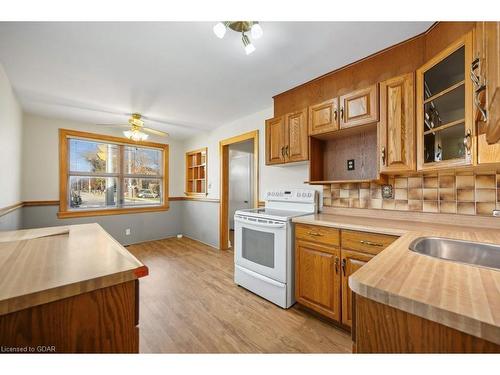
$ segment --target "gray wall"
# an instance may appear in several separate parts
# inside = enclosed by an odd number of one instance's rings
[[[183,209],[182,224],[183,233],[187,236],[218,248],[219,244],[219,204],[215,202],[197,201],[183,201],[184,205]]]
[[[0,217],[0,231],[16,230],[21,229],[22,229],[22,208],[19,208],[13,211],[12,211],[5,215],[1,216]]]
[[[29,228],[75,224],[90,223],[97,222],[109,233],[117,240],[124,245],[174,236],[182,232],[182,201],[172,201],[168,211],[155,212],[91,217],[85,218],[59,219],[57,217],[58,206],[36,206],[23,208],[22,218],[23,228]],[[125,228],[130,228],[132,233],[128,236],[125,235]]]
[[[57,219],[58,206],[30,206],[21,208],[0,217],[0,230],[12,230],[97,222],[109,233],[123,245],[171,237],[181,233],[189,237],[218,248],[219,238],[219,204],[215,202],[193,201],[171,201],[169,210],[157,212],[90,217],[85,218]],[[127,228],[131,228],[131,234],[126,237],[125,232]]]

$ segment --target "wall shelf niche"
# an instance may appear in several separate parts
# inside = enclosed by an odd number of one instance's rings
[[[186,153],[186,175],[185,194],[189,196],[207,196],[207,147],[196,150],[190,151]]]
[[[316,136],[310,136],[310,176],[308,183],[312,185],[319,184],[345,183],[379,181],[383,181],[378,169],[377,146],[377,123],[366,125],[348,129],[344,131],[336,131]],[[351,159],[354,160],[355,170],[347,170],[347,161]]]

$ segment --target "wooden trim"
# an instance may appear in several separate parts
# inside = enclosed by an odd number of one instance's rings
[[[259,204],[259,130],[255,130],[243,134],[222,140],[219,143],[220,173],[220,195],[219,218],[219,248],[224,250],[229,248],[229,220],[228,216],[229,198],[229,145],[238,143],[249,140],[253,140],[254,146],[253,154],[254,160],[254,196],[253,207],[257,208]]]
[[[58,218],[64,219],[65,218],[91,217],[96,216],[106,216],[124,214],[130,214],[150,212],[166,211],[170,208],[167,204],[162,206],[146,207],[122,208],[111,209],[93,210],[71,211],[61,212],[60,210],[57,214]]]
[[[60,218],[68,218],[98,216],[103,216],[123,214],[164,211],[169,209],[168,185],[169,179],[169,145],[152,142],[140,141],[133,141],[126,138],[111,136],[65,129],[59,129],[59,211],[57,215]],[[68,156],[68,137],[94,140],[115,143],[123,145],[132,145],[160,149],[162,150],[163,174],[163,187],[162,191],[163,197],[163,203],[161,206],[147,207],[130,207],[93,210],[69,211],[67,205]]]
[[[194,196],[190,196],[182,197],[184,196],[179,196],[177,197],[169,197],[169,201],[198,201],[207,202],[220,203],[220,199],[214,198],[198,197]]]
[[[351,67],[364,61],[368,60],[386,52],[402,45],[408,43],[425,36],[433,29],[436,27],[439,22],[435,22],[434,24],[430,26],[427,30],[415,36],[383,49],[365,57],[343,66],[337,69],[331,71],[313,79],[305,82],[299,85],[271,97],[274,99],[281,95],[297,89],[301,87],[334,74]]]
[[[39,201],[25,201],[23,202],[23,206],[29,207],[32,206],[56,206],[60,204],[60,201],[58,200],[43,200]]]
[[[23,207],[23,202],[17,202],[17,203],[1,208],[0,209],[0,217],[1,217],[22,207]]]

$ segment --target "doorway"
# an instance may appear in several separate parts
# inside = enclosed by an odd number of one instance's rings
[[[239,209],[258,207],[258,141],[258,130],[227,139],[220,142],[220,194],[219,231],[219,249],[229,249],[234,240],[231,236],[231,229],[234,229],[234,212]]]

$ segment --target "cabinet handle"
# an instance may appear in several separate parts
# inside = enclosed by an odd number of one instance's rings
[[[344,277],[346,274],[346,259],[344,259],[346,258],[342,259],[341,266]]]
[[[335,273],[339,274],[338,273],[339,259],[336,255],[335,260]]]
[[[289,156],[289,145],[285,146],[285,154],[288,158]]]
[[[284,150],[284,146],[282,146],[281,149],[281,155],[284,160],[285,157]]]
[[[308,234],[308,235],[321,237],[322,235],[323,237],[323,234],[316,232],[309,231]]]
[[[384,246],[383,244],[369,241],[365,240],[360,240],[360,243],[365,245],[372,246],[380,247]]]
[[[338,113],[337,114],[337,109],[335,109],[333,113],[334,117],[334,120],[337,121]]]
[[[385,147],[382,147],[381,150],[381,155],[382,163],[385,167],[385,163],[386,155],[385,157],[386,152]]]
[[[472,61],[471,66],[470,73],[470,77],[473,83],[475,89],[474,92],[474,102],[475,106],[481,114],[482,118],[482,121],[487,122],[487,113],[486,109],[482,107],[479,98],[480,93],[486,89],[486,79],[485,77],[482,84],[480,75],[476,74],[475,71],[479,69],[479,73],[480,71],[481,62],[480,57],[478,57]]]
[[[340,109],[340,114],[341,120],[344,120],[344,110],[342,106]]]
[[[468,129],[465,137],[464,138],[464,145],[467,151],[467,154],[470,154],[471,144],[471,133],[469,129]]]

